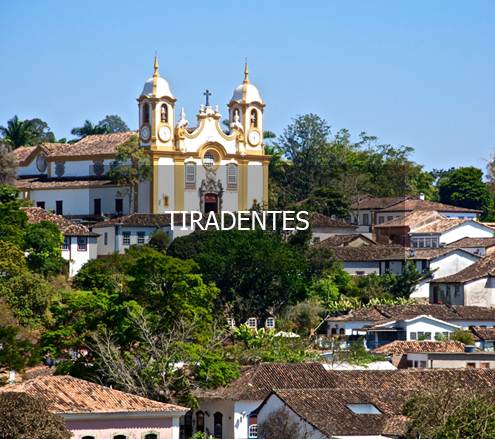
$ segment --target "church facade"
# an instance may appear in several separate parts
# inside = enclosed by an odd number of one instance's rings
[[[23,147],[16,150],[19,164],[19,187],[24,198],[32,199],[38,207],[55,210],[57,214],[79,217],[137,213],[165,213],[173,211],[199,211],[203,213],[227,211],[245,211],[258,204],[264,206],[268,199],[268,165],[270,157],[264,154],[263,131],[264,104],[256,87],[250,83],[247,62],[245,69],[243,83],[236,87],[228,106],[229,128],[224,132],[221,125],[222,114],[209,104],[209,91],[205,92],[207,105],[201,105],[195,127],[190,127],[183,109],[176,118],[176,100],[167,81],[159,75],[157,58],[155,58],[154,75],[146,82],[138,99],[139,131],[135,132],[89,136],[72,145],[54,144],[43,144],[36,147]],[[126,195],[105,176],[106,169],[115,158],[115,147],[129,139],[132,135],[138,135],[141,147],[149,157],[153,172],[149,181],[138,183],[131,206]]]

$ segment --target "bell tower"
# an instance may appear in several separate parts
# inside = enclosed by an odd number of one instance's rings
[[[157,56],[155,57],[154,70],[153,77],[147,80],[140,96],[137,100],[139,109],[139,133],[142,147],[149,150],[173,150],[174,146],[173,129],[175,117],[175,104],[176,100],[170,90],[168,82],[159,76]]]

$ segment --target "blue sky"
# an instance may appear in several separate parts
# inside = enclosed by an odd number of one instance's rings
[[[137,128],[137,99],[145,81],[152,75],[155,50],[158,54],[161,76],[167,79],[176,98],[176,117],[183,106],[190,124],[194,123],[205,89],[212,91],[211,102],[226,116],[228,102],[235,87],[243,81],[244,59],[248,57],[251,82],[257,86],[265,103],[265,128],[280,134],[297,114],[316,113],[327,120],[334,132],[347,127],[356,141],[361,131],[380,137],[382,143],[412,146],[415,150],[414,160],[425,165],[425,169],[472,165],[483,169],[495,146],[495,25],[495,1],[328,0],[307,2],[286,0],[234,2],[222,1],[81,1],[0,1],[0,126],[16,113],[21,119],[38,117],[48,122],[57,138],[70,137],[70,128],[83,125],[85,118],[97,123],[108,114],[118,114],[133,129]]]

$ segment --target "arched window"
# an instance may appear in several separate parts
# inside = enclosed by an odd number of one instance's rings
[[[238,166],[234,165],[228,165],[227,168],[227,189],[230,190],[237,190],[238,186]]]
[[[344,328],[340,328],[340,335],[345,335],[345,329]]]
[[[149,433],[144,436],[144,439],[158,439],[158,435],[155,433]]]
[[[222,428],[223,422],[223,414],[219,412],[218,412],[214,414],[214,437],[217,438],[222,438],[222,434],[223,426]]]
[[[80,439],[95,439],[95,436],[85,436]]]
[[[184,417],[184,430],[185,438],[190,438],[192,435],[192,411],[190,411],[186,413]]]
[[[143,107],[143,122],[145,123],[149,123],[149,106],[146,102]]]
[[[256,110],[254,108],[251,112],[251,126],[255,128],[259,127],[258,126],[258,115]]]
[[[129,438],[125,435],[121,434],[116,434],[118,435],[114,435],[113,438],[114,439],[127,439]]]
[[[337,329],[335,328],[331,328],[331,333],[332,335],[336,335],[337,333]]]
[[[168,107],[166,104],[162,104],[161,107],[161,122],[168,123]]]
[[[198,411],[196,414],[196,427],[197,425],[196,431],[199,432],[203,432],[205,431],[204,422],[204,414],[202,411]]]
[[[253,424],[249,426],[249,438],[257,438],[258,435],[257,430],[257,424]]]

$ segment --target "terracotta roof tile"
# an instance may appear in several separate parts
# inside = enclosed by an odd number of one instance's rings
[[[28,217],[28,224],[34,224],[39,223],[42,221],[48,221],[56,225],[64,236],[91,236],[96,237],[101,235],[92,232],[86,226],[67,219],[62,216],[51,213],[43,209],[36,207],[29,208],[20,208],[25,211]]]
[[[397,252],[405,252],[404,247],[397,245],[367,245],[369,246],[351,247],[347,246],[343,247],[334,247],[333,250],[335,260],[346,261],[376,261],[384,259],[393,254],[397,254]]]
[[[345,246],[350,243],[360,238],[367,242],[370,245],[377,245],[376,242],[368,238],[364,235],[360,234],[343,234],[341,235],[335,235],[325,239],[314,245],[320,247],[326,247]]]
[[[476,339],[483,341],[495,341],[495,328],[470,327],[470,331],[472,332]]]
[[[21,392],[43,400],[47,403],[50,411],[58,414],[69,413],[118,413],[141,412],[180,412],[186,412],[187,408],[171,404],[162,403],[138,396],[126,393],[86,381],[69,376],[50,376],[36,378],[18,383],[10,384],[0,388],[0,392]]]
[[[403,216],[398,217],[381,224],[377,224],[373,227],[378,228],[397,227],[412,226],[426,219],[431,216],[437,216],[440,218],[447,218],[435,211],[423,210],[425,211],[417,210],[419,211],[414,211]]]
[[[24,161],[33,153],[36,148],[35,146],[24,146],[16,149],[13,152],[17,159],[17,162],[20,163]]]
[[[105,221],[95,224],[92,228],[106,227],[114,225],[135,226],[153,226],[151,227],[171,225],[171,214],[158,214],[138,213],[134,213],[126,216],[112,218],[111,220]],[[179,214],[174,214],[174,225],[182,225],[183,217]],[[191,223],[188,216],[186,219],[187,224]]]
[[[453,212],[476,213],[482,213],[482,210],[468,209],[459,207],[431,201],[418,199],[413,199],[409,198],[393,205],[387,207],[381,210],[381,212],[409,212],[417,210],[422,210],[444,212]]]
[[[477,223],[476,221],[469,219],[445,219],[425,226],[421,228],[417,229],[411,233],[417,233],[421,234],[426,233],[439,233],[447,231],[459,226],[467,222],[472,222]]]
[[[403,200],[408,199],[411,197],[369,197],[364,199],[363,199],[352,204],[352,208],[355,210],[359,209],[362,210],[381,210],[387,207],[392,206],[396,204],[405,201]]]
[[[397,355],[406,354],[410,352],[464,352],[464,344],[458,341],[400,341],[396,340],[388,344],[379,347],[371,351],[372,353],[377,354]]]
[[[354,224],[348,223],[333,219],[329,217],[316,212],[312,212],[310,217],[311,227],[338,227],[351,228],[355,229],[358,227]]]
[[[483,247],[487,248],[495,245],[495,238],[463,238],[449,244],[447,246],[460,247]],[[484,225],[486,224],[480,223]]]
[[[491,276],[495,276],[495,252],[482,258],[478,261],[455,274],[441,278],[431,280],[430,283],[463,283],[477,279]]]
[[[469,254],[472,258],[473,254],[466,251],[456,247],[448,247],[434,248],[403,248],[380,259],[381,260],[403,260],[407,259],[416,260],[432,260],[456,251],[460,251],[465,254]]]
[[[94,176],[88,177],[70,177],[50,178],[45,175],[41,175],[39,176],[23,176],[19,178],[16,184],[18,188],[33,189],[67,188],[78,187],[87,187],[102,186],[117,187],[115,184],[105,177],[98,177]]]
[[[325,369],[321,363],[311,362],[313,363],[262,363],[257,366],[244,367],[240,377],[232,382],[227,387],[204,391],[198,391],[196,395],[199,399],[227,399],[249,401],[264,400],[272,389],[279,388],[304,389],[309,388],[326,388],[333,387],[333,382]]]

